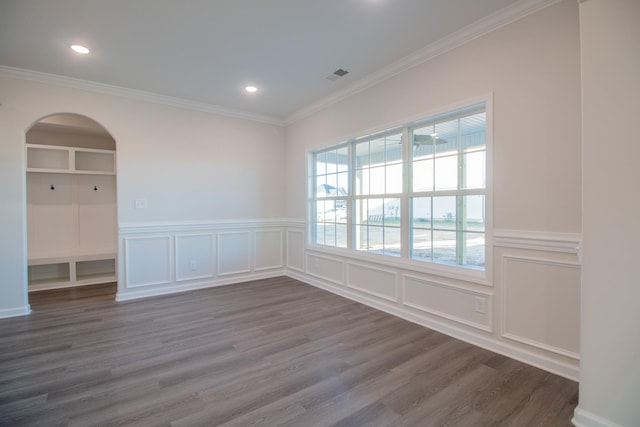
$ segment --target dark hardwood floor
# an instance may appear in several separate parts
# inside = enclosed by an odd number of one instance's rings
[[[277,278],[129,302],[114,303],[114,284],[31,294],[32,315],[0,320],[0,426],[254,426],[568,426],[577,402],[578,384],[288,278]]]

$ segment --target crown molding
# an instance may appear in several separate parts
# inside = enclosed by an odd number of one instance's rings
[[[561,1],[562,0],[522,0],[483,18],[399,60],[359,80],[351,85],[301,109],[286,117],[284,124],[289,125],[318,112],[328,107],[412,68],[474,40],[480,37]]]
[[[133,89],[51,74],[30,70],[0,65],[0,77],[6,77],[60,86],[87,91],[110,95],[134,100],[184,109],[215,114],[227,117],[247,120],[280,126],[284,126],[284,121],[278,117],[258,114],[222,107],[217,105],[194,101]]]

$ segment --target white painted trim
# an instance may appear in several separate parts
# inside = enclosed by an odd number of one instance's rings
[[[0,77],[5,77],[54,85],[125,98],[133,100],[168,106],[183,109],[216,114],[227,117],[247,120],[279,126],[284,126],[284,121],[279,117],[248,112],[206,103],[168,96],[145,91],[100,83],[58,75],[0,65]]]
[[[345,276],[344,272],[345,268],[345,262],[341,259],[319,255],[312,253],[307,252],[305,255],[305,264],[307,267],[306,271],[306,275],[318,278],[337,285],[341,286],[345,286]],[[341,265],[341,280],[337,281],[331,278],[310,272],[309,273],[308,267],[309,263],[307,258],[312,257],[338,263]]]
[[[347,262],[346,265],[346,273],[345,282],[347,287],[354,289],[367,294],[393,302],[399,302],[399,275],[397,271],[390,270],[372,267],[366,264],[353,263]],[[350,283],[350,267],[358,267],[364,269],[375,271],[392,275],[394,278],[394,295],[393,297],[351,284]]]
[[[359,80],[351,85],[301,109],[286,117],[284,124],[289,125],[314,114],[326,108],[395,76],[401,73],[485,35],[536,12],[559,2],[561,0],[523,0],[506,7],[467,26],[377,71]]]
[[[174,236],[174,260],[175,281],[177,282],[193,280],[197,280],[216,277],[215,276],[216,269],[214,264],[215,260],[213,256],[215,252],[215,233],[194,233],[190,234],[178,234]],[[212,257],[210,261],[211,263],[211,274],[207,274],[198,276],[180,277],[179,274],[178,264],[179,254],[179,241],[181,238],[196,237],[204,237],[210,237],[210,248]]]
[[[156,296],[166,295],[195,290],[235,284],[250,281],[279,277],[285,275],[283,271],[275,271],[265,273],[244,275],[231,278],[217,279],[198,282],[193,282],[159,288],[145,289],[137,289],[130,291],[119,291],[116,296],[116,301],[125,301]]]
[[[602,417],[596,415],[584,410],[579,406],[574,409],[574,418],[570,421],[577,427],[624,427],[620,425]]]
[[[304,254],[304,249],[305,245],[304,238],[304,230],[292,230],[286,229],[286,250],[287,254],[286,259],[287,259],[286,264],[286,268],[288,269],[297,271],[304,274],[305,268],[305,260],[306,258]],[[300,268],[292,266],[289,262],[289,250],[290,252],[289,235],[293,233],[300,234],[302,235],[302,245],[303,253],[301,258],[302,260],[302,267]]]
[[[518,342],[534,347],[551,352],[579,361],[581,356],[577,353],[543,343],[533,340],[522,337],[521,336],[509,333],[502,333],[501,336],[507,339]]]
[[[486,309],[488,324],[482,324],[452,315],[417,304],[408,302],[403,298],[403,305],[462,324],[488,332],[493,332],[492,299],[492,294],[484,292],[475,291],[460,287],[451,285],[433,280],[426,280],[422,278],[406,274],[402,276],[403,296],[406,292],[406,279],[410,279],[427,285],[431,285],[442,288],[485,298],[488,303]]]
[[[264,229],[256,230],[253,233],[253,246],[254,272],[277,269],[282,269],[284,266],[284,261],[283,257],[284,251],[284,234],[282,228],[275,228],[273,229],[268,228]],[[258,267],[257,264],[258,252],[256,236],[262,233],[279,233],[280,241],[278,250],[279,252],[279,261],[277,265]]]
[[[566,363],[499,340],[488,334],[466,329],[445,323],[434,318],[422,315],[405,309],[398,305],[372,298],[348,288],[334,286],[309,276],[287,271],[287,276],[369,306],[447,335],[511,358],[578,382],[579,374],[579,369],[577,365]]]
[[[217,271],[217,276],[226,276],[233,275],[250,273],[252,266],[251,253],[251,249],[254,244],[252,237],[252,233],[249,231],[226,231],[217,233],[216,238],[216,249]],[[220,256],[222,252],[221,249],[221,237],[230,235],[244,235],[248,236],[248,246],[246,251],[247,261],[247,269],[221,272],[221,263]]]
[[[171,236],[161,236],[153,235],[155,236],[135,237],[129,237],[124,239],[124,248],[125,254],[124,258],[125,268],[125,288],[129,289],[134,288],[167,284],[171,283],[171,266],[172,262],[171,255]],[[166,275],[164,280],[149,282],[144,282],[136,284],[132,284],[130,278],[130,270],[129,257],[130,251],[129,242],[135,240],[151,240],[154,239],[164,239],[166,242],[167,258]]]
[[[521,231],[501,229],[493,231],[493,243],[495,247],[503,247],[559,253],[580,254],[582,239],[581,234],[575,233],[562,233],[529,231]]]
[[[561,261],[519,256],[507,255],[503,255],[501,260],[502,268],[502,284],[501,288],[502,312],[502,322],[500,334],[503,338],[518,342],[547,351],[577,360],[580,360],[580,354],[569,350],[563,349],[553,346],[508,332],[507,315],[507,295],[508,291],[507,272],[507,263],[509,260],[513,261],[562,267],[566,267],[580,270],[582,266],[578,263]]]
[[[305,220],[297,219],[286,218],[280,220],[282,226],[294,228],[300,228],[304,230],[306,226],[306,222]]]
[[[229,221],[213,221],[209,222],[187,221],[179,221],[170,223],[162,222],[120,223],[118,232],[122,235],[148,233],[173,233],[212,230],[226,230],[243,229],[241,230],[270,227],[274,228],[283,227],[287,224],[281,220],[273,219],[255,219],[257,220]]]
[[[28,315],[31,313],[30,305],[27,304],[27,305],[20,307],[5,309],[0,310],[0,319]]]

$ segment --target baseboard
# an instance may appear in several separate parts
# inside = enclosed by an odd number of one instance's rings
[[[3,318],[7,318],[27,315],[31,313],[30,306],[31,305],[26,305],[26,306],[0,310],[0,319]]]
[[[285,276],[284,270],[277,270],[268,272],[242,275],[220,279],[186,283],[186,284],[175,285],[132,289],[118,290],[116,297],[116,301],[126,301],[156,296],[166,295],[196,290],[229,285],[250,281]]]
[[[401,307],[392,303],[388,303],[369,297],[345,287],[328,284],[316,278],[288,270],[285,275],[300,281],[372,307],[398,317],[488,350],[514,359],[577,382],[579,378],[579,368],[575,366],[544,356],[498,340],[491,335],[461,328],[425,315],[418,314],[413,311]]]
[[[577,427],[622,427],[622,426],[609,420],[596,415],[584,410],[577,406],[574,412],[574,416],[571,422]]]

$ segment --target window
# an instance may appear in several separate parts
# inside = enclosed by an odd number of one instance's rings
[[[381,135],[357,141],[352,145],[354,152],[355,215],[353,220],[355,249],[397,256],[401,256],[401,228],[400,224],[401,206],[401,199],[403,188],[403,166],[402,133],[397,131],[387,135]]]
[[[485,128],[486,115],[483,111],[474,114],[411,128],[412,141],[411,158],[412,173],[410,199],[411,206],[410,229],[411,246],[410,255],[413,259],[473,267],[485,267],[485,246],[484,242],[485,224],[486,156]]]
[[[312,163],[310,178],[310,202],[312,241],[317,244],[404,258],[412,260],[480,269],[485,267],[486,143],[486,111],[483,103],[375,134],[357,138],[337,146],[311,153]]]
[[[314,154],[314,181],[313,186],[315,193],[314,201],[315,231],[315,243],[339,247],[347,247],[347,197],[349,193],[349,164],[348,145],[320,152]]]

